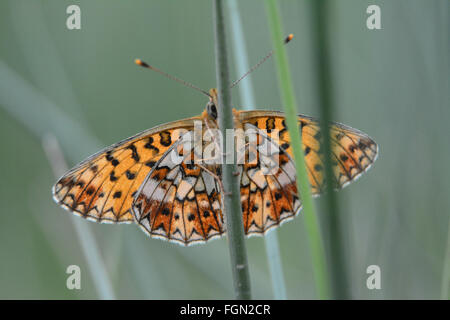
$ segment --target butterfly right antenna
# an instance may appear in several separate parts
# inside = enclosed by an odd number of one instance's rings
[[[271,50],[270,52],[255,65],[252,67],[243,75],[238,79],[231,84],[230,88],[231,88],[235,87],[238,83],[251,73],[272,56],[274,52],[274,50]],[[290,34],[285,38],[284,43],[285,44],[289,43],[293,38],[293,34]]]

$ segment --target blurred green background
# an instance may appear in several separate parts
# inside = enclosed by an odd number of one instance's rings
[[[71,166],[102,148],[150,127],[199,114],[206,104],[205,97],[155,73],[136,67],[132,60],[137,57],[206,89],[215,86],[214,39],[211,1],[130,1],[2,0],[0,5],[0,143],[2,151],[0,189],[0,298],[95,299],[98,295],[73,226],[71,215],[52,202],[51,187],[56,180],[42,146],[42,136],[50,133],[57,137]],[[341,0],[332,2],[331,50],[336,120],[366,132],[380,144],[380,155],[372,170],[338,194],[348,243],[351,294],[356,299],[440,298],[450,215],[450,148],[449,49],[450,11],[449,1],[391,1]],[[82,221],[96,237],[116,297],[141,299],[202,298],[233,298],[229,256],[226,239],[212,241],[205,245],[183,248],[175,244],[149,238],[134,225],[105,225]],[[288,50],[300,113],[317,116],[318,111],[314,85],[315,73],[312,62],[310,9],[309,1],[279,1],[285,32],[296,34]],[[316,298],[313,272],[302,215],[278,229],[289,299]],[[250,64],[256,63],[272,47],[263,2],[246,0],[239,4]],[[247,241],[253,297],[273,298],[263,238],[252,238]],[[281,110],[273,61],[269,61],[252,75],[258,109]],[[67,290],[66,285],[66,267],[73,264],[80,265],[82,290]],[[366,9],[371,3],[381,6],[382,30],[368,30]],[[68,30],[66,9],[72,3],[81,7],[81,30]],[[368,290],[366,268],[374,264],[381,267],[381,290]],[[237,89],[233,91],[234,104],[240,105]],[[232,68],[233,79],[238,76]]]

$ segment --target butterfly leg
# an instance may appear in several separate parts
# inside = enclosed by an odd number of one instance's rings
[[[229,195],[230,193],[225,192],[225,191],[222,180],[218,175],[214,173],[209,169],[207,167],[200,164],[196,164],[198,167],[204,170],[210,174],[214,179],[216,179],[219,184],[220,191],[225,195]]]

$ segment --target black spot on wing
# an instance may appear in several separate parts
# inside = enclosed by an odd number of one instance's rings
[[[153,168],[155,166],[156,162],[154,161],[147,161],[145,165],[151,168]]]
[[[107,151],[109,152],[106,152],[105,157],[107,161],[111,161],[115,158],[112,156],[111,155],[111,151]]]
[[[168,147],[169,146],[172,144],[171,135],[168,131],[162,131],[164,132],[160,132],[160,141],[161,145]]]
[[[269,134],[272,130],[275,129],[275,119],[271,117],[266,120],[266,124],[265,128]]]
[[[149,137],[148,140],[148,141],[144,146],[145,148],[153,150],[157,153],[159,152],[159,149],[157,147],[153,146],[154,141],[153,137]]]
[[[306,146],[304,150],[304,154],[305,156],[309,154],[311,150],[312,149],[308,146]]]
[[[135,173],[133,173],[128,170],[127,170],[125,174],[126,174],[126,176],[129,180],[133,180],[135,177],[136,176]]]
[[[287,143],[283,143],[281,146],[281,148],[283,148],[285,150],[289,148],[290,144],[286,142]]]
[[[114,199],[119,198],[120,198],[122,194],[122,192],[120,191],[118,191],[113,194],[113,198],[116,198]]]
[[[113,182],[118,180],[119,179],[115,176],[115,172],[113,170],[110,174],[110,181]]]
[[[132,153],[131,157],[137,162],[139,162],[140,158],[140,157],[134,144],[130,144],[130,145],[126,147],[126,148],[131,150],[132,152]]]
[[[165,206],[161,212],[162,215],[167,216],[171,213],[170,212],[169,208],[166,207]]]

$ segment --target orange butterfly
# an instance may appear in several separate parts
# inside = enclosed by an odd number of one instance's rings
[[[206,134],[217,128],[217,93],[214,88],[207,94],[210,98],[205,111],[199,116],[169,123],[152,128],[104,149],[86,159],[63,176],[53,187],[53,196],[56,202],[69,211],[93,221],[115,223],[124,223],[136,222],[148,236],[169,240],[184,245],[200,243],[225,234],[224,217],[221,210],[221,168],[219,164],[208,162],[204,153],[196,154],[194,139],[195,121],[203,123],[201,134]],[[272,111],[237,111],[233,109],[235,129],[251,129],[256,133],[257,141],[253,148],[245,146],[244,156],[250,160],[239,165],[241,200],[245,235],[262,235],[268,230],[292,218],[300,212],[302,205],[296,188],[296,175],[289,135],[282,112]],[[369,136],[353,128],[337,123],[330,125],[335,188],[342,188],[368,170],[377,158],[378,146]],[[298,118],[309,179],[314,195],[319,195],[324,189],[323,157],[321,147],[321,133],[318,120],[300,114]],[[268,174],[264,164],[275,162],[279,165]],[[174,156],[181,156],[184,160],[198,158],[205,161],[174,161]],[[206,150],[209,145],[215,143],[213,139],[202,143],[202,150]],[[272,146],[270,153],[260,146],[264,144]]]

